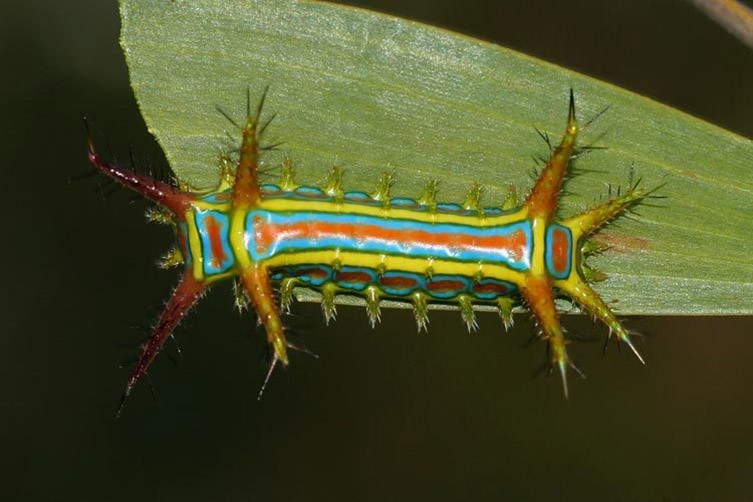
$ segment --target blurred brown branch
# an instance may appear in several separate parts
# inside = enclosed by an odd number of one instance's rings
[[[735,0],[688,0],[733,35],[750,48],[753,49],[753,10],[740,2]]]

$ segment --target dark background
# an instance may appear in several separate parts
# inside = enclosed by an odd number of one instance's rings
[[[610,350],[601,357],[601,330],[579,316],[565,319],[566,326],[597,341],[575,344],[571,350],[590,378],[572,382],[570,402],[563,400],[559,379],[531,376],[544,360],[543,343],[528,344],[533,328],[526,316],[518,316],[514,330],[505,335],[495,314],[480,316],[480,334],[468,336],[456,313],[433,313],[430,334],[417,336],[409,311],[388,311],[376,331],[368,329],[363,309],[341,308],[338,322],[325,329],[316,305],[296,305],[294,323],[303,328],[305,343],[322,357],[319,361],[294,353],[291,369],[275,375],[262,402],[254,400],[264,371],[263,344],[248,315],[240,318],[233,310],[228,288],[217,287],[177,333],[184,354],[177,368],[163,354],[151,373],[159,398],[155,404],[145,384],[139,385],[119,421],[113,417],[127,374],[116,366],[136,354],[143,333],[132,326],[150,322],[173,285],[176,273],[158,271],[152,263],[170,243],[170,232],[144,223],[142,206],[121,190],[103,203],[94,178],[69,185],[65,179],[87,169],[81,114],[88,113],[121,154],[131,141],[140,152],[157,153],[136,108],[119,46],[117,8],[111,1],[4,0],[0,6],[0,34],[4,231],[0,248],[5,282],[0,295],[0,500],[510,500],[753,500],[753,383],[751,318],[630,318],[629,326],[650,335],[639,343],[650,364],[641,368],[629,354]],[[753,136],[753,54],[681,0],[373,1],[360,4],[479,36],[642,93],[749,137]]]

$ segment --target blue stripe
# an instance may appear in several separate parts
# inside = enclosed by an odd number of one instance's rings
[[[432,296],[436,298],[448,300],[454,298],[460,294],[470,292],[471,282],[468,278],[462,276],[450,275],[436,275],[427,279],[423,289]],[[459,282],[464,286],[462,288],[455,290],[444,291],[432,290],[428,287],[428,283],[435,282],[442,282],[444,281]]]
[[[569,228],[556,224],[552,224],[547,228],[546,236],[545,257],[547,269],[552,276],[558,279],[565,279],[570,275],[572,263],[571,257],[572,255],[572,234]],[[553,240],[552,235],[555,230],[561,230],[566,234],[568,243],[567,258],[567,266],[564,273],[557,273],[553,263]]]
[[[187,266],[192,266],[193,262],[190,241],[188,231],[188,227],[186,223],[179,223],[179,232],[185,240],[185,249],[181,249],[181,251],[184,255],[184,261]]]
[[[473,291],[473,294],[476,298],[484,300],[493,300],[502,296],[506,296],[512,293],[517,289],[516,285],[507,281],[489,278],[484,278],[477,282],[480,286],[491,284],[503,286],[508,290],[503,293],[493,292],[485,292]]]
[[[228,240],[229,234],[229,217],[221,211],[196,209],[195,219],[200,238],[202,249],[202,260],[203,270],[206,275],[218,274],[226,271],[232,267],[234,263],[234,257]],[[211,242],[205,220],[209,217],[214,217],[219,225],[219,232],[221,245],[225,255],[225,260],[217,266],[213,266]]]
[[[469,262],[481,262],[505,265],[515,270],[524,271],[530,269],[532,249],[532,229],[530,223],[525,220],[502,226],[484,227],[474,227],[456,224],[437,224],[425,223],[412,220],[394,220],[362,215],[309,212],[281,213],[259,210],[248,212],[245,224],[247,248],[253,261],[261,261],[283,252],[308,251],[319,249],[339,249],[343,251],[354,251],[378,254],[387,254],[426,258],[447,259]],[[408,241],[386,241],[371,239],[366,235],[355,238],[344,236],[337,236],[314,240],[310,238],[287,238],[283,235],[277,237],[263,253],[257,253],[253,223],[255,218],[260,218],[272,225],[285,225],[309,222],[324,222],[334,224],[350,224],[358,226],[373,225],[389,230],[401,232],[420,231],[436,234],[458,234],[480,238],[509,236],[518,231],[522,231],[526,238],[527,243],[525,256],[521,259],[509,255],[502,250],[472,249],[460,249],[453,246],[451,242],[441,246],[426,245]]]
[[[377,280],[377,275],[374,270],[362,267],[351,267],[343,266],[335,275],[335,279],[340,287],[345,289],[357,291],[363,291],[369,284],[373,284]],[[337,277],[341,274],[354,273],[361,273],[367,275],[370,279],[366,282],[350,282]]]
[[[202,202],[214,204],[221,204],[230,202],[229,196],[231,193],[230,189],[222,192],[217,193],[213,193],[200,198]]]
[[[515,284],[497,279],[489,278],[484,278],[476,283],[470,278],[459,275],[437,275],[430,277],[420,274],[397,270],[385,272],[381,277],[376,270],[362,267],[343,267],[338,271],[334,271],[331,266],[323,264],[303,264],[282,267],[273,271],[271,277],[275,282],[287,277],[294,277],[307,286],[318,288],[328,282],[334,282],[340,289],[361,292],[371,285],[377,286],[387,297],[395,297],[404,298],[419,290],[424,292],[434,299],[449,301],[461,294],[470,294],[475,300],[486,301],[492,301],[500,297],[507,296],[515,292],[517,288]],[[460,283],[460,288],[443,291],[429,289],[431,284],[441,281],[448,281]],[[338,276],[350,272],[362,273],[368,276],[369,280],[365,282],[348,282]],[[506,287],[506,292],[480,292],[475,289],[477,285],[482,285],[493,284]],[[390,279],[404,279],[414,283],[402,286],[389,285]],[[313,276],[312,272],[323,272]]]
[[[425,290],[425,283],[422,276],[413,273],[400,271],[387,271],[381,276],[385,279],[389,279],[393,278],[398,279],[409,279],[416,282],[411,286],[399,288],[396,288],[383,284],[378,285],[386,294],[396,296],[405,296],[417,290]]]

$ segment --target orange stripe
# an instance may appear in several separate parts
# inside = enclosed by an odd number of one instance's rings
[[[282,225],[271,225],[258,215],[254,220],[255,240],[258,253],[262,254],[275,242],[288,239],[301,239],[316,240],[340,236],[354,240],[366,238],[371,240],[394,241],[406,243],[419,243],[427,246],[452,247],[464,249],[507,250],[515,262],[524,259],[528,243],[525,232],[518,230],[507,236],[473,236],[456,233],[434,233],[421,230],[391,230],[375,225],[358,225],[350,223],[304,222]]]
[[[569,242],[567,234],[562,230],[556,227],[552,232],[552,263],[556,272],[562,274],[567,270],[569,259]]]
[[[226,261],[227,257],[222,244],[222,239],[220,233],[221,228],[219,223],[214,216],[209,216],[204,219],[210,242],[211,255],[210,259],[213,267],[218,268]]]

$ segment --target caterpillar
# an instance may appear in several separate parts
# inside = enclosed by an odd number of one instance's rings
[[[122,397],[121,406],[156,358],[167,338],[208,288],[221,280],[236,279],[242,290],[241,303],[250,303],[265,331],[271,351],[271,360],[263,388],[277,365],[289,365],[289,350],[298,348],[288,340],[281,314],[289,310],[296,286],[320,291],[325,321],[335,317],[335,297],[339,294],[358,295],[365,300],[367,316],[372,327],[380,320],[380,300],[411,301],[418,330],[427,330],[428,305],[433,302],[456,304],[469,331],[476,329],[474,304],[496,305],[507,329],[513,324],[512,309],[518,302],[526,305],[536,320],[541,338],[548,344],[549,365],[560,372],[566,398],[568,368],[581,373],[568,356],[566,331],[561,327],[554,296],[566,296],[609,328],[609,336],[627,345],[643,364],[629,333],[589,284],[604,277],[585,263],[586,256],[604,249],[589,238],[613,219],[654,192],[639,188],[639,180],[608,200],[571,217],[559,218],[557,212],[560,192],[572,159],[584,148],[576,145],[579,128],[571,89],[566,128],[559,145],[550,146],[550,156],[525,199],[519,202],[513,190],[500,207],[480,207],[481,188],[474,186],[463,204],[437,202],[437,181],[430,181],[420,198],[390,197],[392,173],[384,173],[372,193],[343,190],[341,168],[333,168],[323,188],[295,184],[295,165],[287,158],[283,163],[280,181],[273,185],[260,180],[260,157],[265,151],[259,140],[270,121],[260,122],[266,90],[253,113],[248,99],[246,119],[239,127],[242,136],[237,156],[221,155],[221,180],[215,189],[200,191],[162,181],[133,169],[104,162],[89,133],[88,161],[99,171],[157,204],[150,219],[170,223],[176,228],[177,244],[162,261],[163,266],[184,265],[183,275],[141,350]]]

